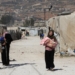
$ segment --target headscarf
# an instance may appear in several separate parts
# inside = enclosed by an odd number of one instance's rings
[[[8,44],[10,44],[13,40],[10,34],[8,32],[6,35],[5,33],[5,38]]]
[[[55,39],[53,40],[57,42],[57,40],[55,36],[54,35],[54,30],[49,30],[47,37],[51,38],[49,39]],[[52,32],[52,35],[50,37],[49,33]]]
[[[4,38],[5,36],[8,32],[4,32],[3,35]]]
[[[49,31],[47,37],[49,37],[51,39],[55,38],[54,37],[54,30],[51,30]],[[49,33],[52,32],[52,33],[51,37]]]

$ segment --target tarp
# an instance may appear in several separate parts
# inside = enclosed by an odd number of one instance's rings
[[[60,46],[60,51],[67,51],[70,47],[73,51],[75,48],[75,13],[71,13],[73,14],[63,16],[59,16],[55,17],[49,19],[47,25],[48,23],[48,27],[49,25],[53,30],[54,28],[54,31],[58,33],[60,35],[59,38],[60,42],[59,40]]]
[[[38,30],[36,29],[31,29],[29,32],[30,36],[34,36],[38,35]]]

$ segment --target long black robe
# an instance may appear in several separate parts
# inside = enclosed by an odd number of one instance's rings
[[[9,33],[5,34],[6,44],[1,46],[5,48],[3,49],[1,54],[2,60],[3,65],[9,65],[9,54],[10,46],[12,39],[11,35]]]

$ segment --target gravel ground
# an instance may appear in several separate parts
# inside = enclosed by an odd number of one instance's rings
[[[49,74],[54,75],[75,75],[75,57],[63,57],[55,56],[55,64],[56,68],[55,66],[55,71],[51,72],[53,71],[47,71],[45,67],[44,56],[44,51],[45,51],[43,46],[40,46],[40,38],[38,37],[27,37],[27,39],[25,39],[14,41],[12,42],[10,52],[10,59],[11,61],[9,66],[7,67],[8,66],[3,66],[0,59],[0,75],[51,75]]]

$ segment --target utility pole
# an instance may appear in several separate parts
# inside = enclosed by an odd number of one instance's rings
[[[48,26],[46,24],[46,9],[48,9],[50,11],[52,9],[52,5],[48,8],[44,8],[44,27],[45,25],[47,29],[46,32],[48,32]]]

